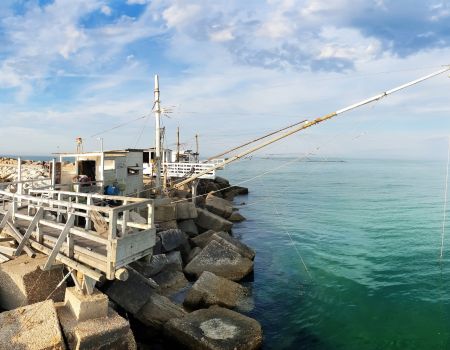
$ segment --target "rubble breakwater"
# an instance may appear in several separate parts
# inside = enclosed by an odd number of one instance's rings
[[[254,264],[255,251],[235,238],[232,233],[233,223],[246,220],[232,204],[235,197],[248,194],[247,188],[232,185],[224,178],[218,177],[214,180],[200,180],[197,189],[197,197],[194,202],[189,188],[169,191],[164,197],[155,199],[154,216],[156,227],[156,240],[153,253],[126,266],[126,278],[98,282],[92,295],[79,295],[72,279],[61,279],[71,274],[66,266],[60,265],[44,273],[41,268],[47,259],[45,255],[37,254],[34,258],[24,254],[0,264],[0,310],[6,310],[0,314],[0,349],[9,349],[40,349],[170,349],[174,348],[199,349],[259,349],[263,341],[262,328],[258,321],[245,315],[253,306],[251,291],[243,281],[251,281]],[[0,235],[0,247],[5,251],[15,248],[16,244],[8,238],[9,230],[4,228]],[[145,221],[144,217],[132,212],[134,222]],[[49,176],[44,171],[29,176]],[[31,163],[32,167],[40,165],[45,169],[45,164]]]
[[[20,180],[25,181],[36,180],[34,184],[36,187],[40,187],[46,184],[45,180],[49,178],[50,174],[50,163],[41,161],[23,160],[21,166],[21,171]],[[0,183],[7,183],[16,182],[19,180],[18,167],[18,160],[14,158],[4,157],[0,157]],[[17,187],[14,183],[10,185],[6,186],[7,189],[14,192]],[[31,186],[31,184],[25,184],[25,186]]]

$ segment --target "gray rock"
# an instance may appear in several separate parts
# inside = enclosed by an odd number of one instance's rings
[[[185,267],[185,271],[187,274],[194,275],[198,278],[204,271],[208,271],[225,278],[236,281],[240,280],[250,273],[253,269],[253,263],[250,259],[243,257],[238,253],[227,245],[224,245],[214,240],[213,240]]]
[[[194,221],[195,220],[189,219],[187,220],[179,221],[178,223],[178,227],[190,237],[194,237],[198,235],[198,229]]]
[[[217,307],[211,307],[208,309],[204,309],[192,312],[181,319],[173,319],[166,323],[164,330],[166,337],[174,340],[185,348],[194,350],[253,350],[261,347],[263,338],[260,324],[255,320],[228,309]]]
[[[228,218],[229,221],[234,222],[241,222],[246,220],[246,218],[237,211],[233,211],[233,212]]]
[[[183,272],[179,271],[176,267],[170,267],[162,271],[152,278],[158,283],[159,287],[158,292],[163,295],[168,296],[173,294],[186,287],[189,283],[185,276]]]
[[[183,269],[183,262],[181,254],[179,251],[175,251],[171,252],[166,255],[167,259],[167,266],[175,269],[179,271],[182,271]]]
[[[224,218],[228,218],[233,212],[233,206],[231,202],[225,199],[220,198],[210,193],[210,194],[207,195],[205,202],[205,207],[211,212]]]
[[[176,220],[176,205],[174,204],[166,204],[162,205],[156,205],[155,208],[155,221],[156,223],[165,222],[173,220]]]
[[[136,261],[131,264],[132,267],[141,274],[146,277],[150,277],[158,273],[164,269],[169,263],[167,256],[164,254],[158,254],[152,256],[149,262],[145,261]]]
[[[193,238],[191,238],[191,240],[197,247],[204,248],[209,242],[213,234],[217,232],[216,231],[210,230],[207,231]]]
[[[218,176],[217,175],[214,181],[222,188],[229,187],[230,185],[229,181],[226,179],[222,177]]]
[[[166,230],[177,229],[178,229],[178,225],[176,220],[175,219],[173,220],[165,221],[157,223],[156,224],[156,228],[157,232],[161,232]]]
[[[192,249],[188,257],[187,261],[188,263],[194,259],[202,250],[202,248],[198,247],[196,247]]]
[[[229,235],[228,233],[224,232],[217,232],[219,233],[215,233],[211,236],[210,240],[215,240],[224,245],[228,246],[232,249],[234,250],[244,257],[253,260],[255,256],[255,254],[254,250],[249,247],[235,238]]]
[[[132,268],[128,268],[129,273],[129,277],[127,281],[114,280],[110,285],[105,288],[104,293],[108,295],[115,303],[119,305],[127,311],[135,315],[147,302],[150,294],[153,293],[158,286]]]
[[[201,274],[199,279],[197,280],[189,291],[184,301],[185,306],[196,309],[208,307],[214,305],[218,305],[223,307],[232,308],[236,307],[245,297],[247,293],[245,288],[237,283],[218,276],[210,272],[206,271]]]
[[[200,227],[206,230],[223,231],[227,232],[231,230],[233,224],[229,221],[219,216],[204,209],[198,208],[197,209],[198,216],[196,220],[195,218],[195,223]]]
[[[197,213],[195,204],[191,202],[189,202],[183,201],[185,202],[180,202],[176,203],[176,216],[177,220],[181,220],[194,219],[197,217]]]
[[[184,317],[186,313],[183,308],[175,304],[166,297],[152,291],[148,296],[148,301],[139,311],[135,316],[140,321],[145,325],[155,330],[161,330],[166,323],[170,320],[176,318],[178,319]]]
[[[167,230],[160,232],[157,234],[161,239],[162,246],[164,252],[169,252],[178,248],[186,244],[187,243],[187,239],[185,235],[181,230],[177,229],[170,229],[172,230]]]

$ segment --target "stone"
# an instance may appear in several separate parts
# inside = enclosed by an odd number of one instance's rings
[[[194,259],[202,250],[202,248],[198,247],[196,247],[192,249],[188,257],[187,261],[188,263]]]
[[[153,291],[147,296],[149,297],[148,301],[139,311],[135,316],[137,319],[145,325],[155,330],[161,330],[166,322],[174,318],[181,318],[186,315],[186,311],[180,306],[175,304],[166,297],[159,294]]]
[[[161,238],[157,235],[156,234],[155,240],[155,244],[153,248],[153,253],[154,255],[158,255],[163,253],[162,249],[162,245]]]
[[[46,300],[48,296],[54,301],[63,301],[64,297],[65,283],[60,287],[54,290],[63,278],[63,264],[55,264],[50,271],[42,271],[40,267],[44,265],[48,257],[42,254],[38,254],[35,258],[31,258],[24,254],[14,259],[0,265],[0,307],[7,310],[15,309],[20,306],[31,304]]]
[[[255,254],[254,250],[249,247],[235,238],[229,235],[228,233],[224,232],[217,232],[219,233],[215,233],[211,236],[210,240],[215,240],[224,245],[229,246],[229,247],[237,252],[244,257],[248,258],[248,259],[252,260],[255,258]]]
[[[0,348],[3,350],[59,350],[66,349],[57,314],[53,300],[48,300],[42,302],[4,312],[0,314]]]
[[[162,271],[164,267],[168,264],[168,260],[166,254],[158,254],[152,256],[149,261],[136,261],[131,264],[131,267],[141,274],[146,277],[150,277]]]
[[[66,307],[70,310],[75,317],[78,322],[86,321],[86,320],[104,317],[106,317],[108,313],[108,297],[104,294],[97,290],[96,290],[90,295],[86,295],[81,293],[77,291],[75,287],[66,288],[65,295],[65,303]]]
[[[205,206],[208,211],[224,218],[228,218],[233,212],[233,206],[231,202],[225,199],[220,198],[210,193],[210,194],[207,195],[205,202]]]
[[[146,278],[133,269],[129,267],[129,277],[127,281],[115,280],[105,287],[104,292],[107,295],[116,303],[130,313],[135,314],[147,303],[149,296],[159,285],[152,283],[150,279]]]
[[[158,235],[161,239],[162,246],[164,252],[169,252],[178,248],[188,243],[185,235],[181,230],[177,229],[173,230],[169,230],[163,231],[158,233]]]
[[[156,226],[157,232],[166,231],[164,230],[178,229],[178,225],[176,220],[175,219],[173,220],[156,223]]]
[[[223,231],[227,232],[231,230],[233,224],[229,221],[219,216],[204,209],[198,208],[197,209],[198,216],[196,220],[195,218],[195,223],[200,227],[206,230]]]
[[[167,259],[167,265],[164,267],[170,267],[176,269],[174,270],[182,271],[183,269],[183,262],[181,254],[179,251],[175,251],[171,252],[166,255]]]
[[[241,222],[246,220],[246,218],[237,211],[233,211],[233,212],[228,218],[229,221],[234,222]]]
[[[196,350],[253,350],[261,347],[263,338],[261,326],[257,321],[234,311],[219,307],[211,307],[208,309],[197,310],[180,319],[172,319],[164,326],[164,332],[166,337],[176,342],[187,349]]]
[[[198,214],[197,215],[196,207],[194,203],[190,202],[182,201],[184,202],[180,202],[176,203],[176,219],[179,220],[194,219],[196,218]]]
[[[211,236],[217,231],[209,230],[193,238],[191,238],[192,243],[198,247],[203,248],[210,242]]]
[[[147,224],[147,219],[143,217],[138,213],[133,211],[130,211],[129,214],[129,220],[132,222],[142,224]]]
[[[230,184],[228,180],[222,177],[218,176],[216,176],[215,180],[214,180],[216,184],[218,184],[221,188],[222,189],[230,186]]]
[[[155,211],[154,216],[155,214],[155,221],[156,223],[165,222],[173,220],[176,220],[176,205],[174,204],[167,204],[163,205],[155,205]]]
[[[223,307],[232,308],[236,307],[245,297],[247,293],[246,289],[237,283],[218,276],[208,271],[204,271],[199,278],[193,285],[187,294],[184,303],[185,306],[196,309],[208,307],[214,305],[218,305]]]
[[[183,220],[178,222],[178,228],[182,230],[184,232],[190,237],[194,237],[198,235],[198,229],[194,221],[195,220],[189,219],[187,220]]]
[[[189,283],[184,274],[184,273],[173,267],[169,267],[159,273],[152,278],[158,283],[159,287],[158,291],[163,295],[168,296],[173,294],[186,287]]]
[[[239,281],[247,275],[253,270],[253,263],[250,259],[243,257],[233,249],[214,240],[212,240],[184,269],[185,273],[196,276],[198,278],[204,271],[208,271],[225,278],[235,281]]]
[[[113,310],[110,307],[105,317],[87,320],[82,322],[78,321],[67,306],[61,304],[57,306],[57,310],[60,322],[68,345],[70,349],[97,350],[136,350],[137,346],[132,332],[130,328],[129,322],[120,316]]]

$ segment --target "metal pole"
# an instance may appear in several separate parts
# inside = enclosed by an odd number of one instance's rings
[[[155,167],[156,179],[155,183],[156,193],[159,194],[161,189],[161,137],[160,122],[161,118],[160,99],[159,83],[159,79],[158,75],[155,75],[154,84],[155,85],[154,90],[154,102],[155,124]]]
[[[176,162],[179,162],[180,146],[180,131],[178,126],[177,128],[177,148],[176,153],[177,151],[176,156]]]
[[[370,103],[377,101],[391,94],[424,81],[441,74],[450,71],[450,65],[445,68],[433,73],[382,93],[331,113],[315,119],[311,121],[306,121],[299,126],[294,128],[291,130],[265,142],[249,149],[226,160],[225,161],[198,173],[174,185],[175,188],[179,188],[188,183],[212,171],[222,167],[245,156],[269,145],[287,137],[300,131],[308,128],[330,119],[336,116]]]
[[[23,183],[21,182],[22,180],[22,162],[20,157],[18,157],[17,160],[17,179],[18,183],[17,188],[17,193],[20,195],[24,194],[23,193]],[[19,201],[19,205],[21,205],[21,198]]]
[[[196,160],[198,163],[199,157],[199,135],[197,134],[195,135],[196,143]]]

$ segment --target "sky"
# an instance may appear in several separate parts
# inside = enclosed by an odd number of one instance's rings
[[[201,155],[211,155],[271,131],[304,119],[312,119],[437,70],[450,62],[450,1],[438,0],[198,0],[187,1],[166,0],[1,0],[0,8],[0,154],[29,155],[47,155],[53,152],[74,152],[76,137],[83,137],[85,151],[98,150],[101,136],[106,149],[141,148],[154,144],[153,76],[159,74],[166,147],[174,148],[176,128],[180,127],[182,147],[190,149],[194,148],[194,134],[199,133]],[[446,158],[450,127],[450,81],[448,73],[291,137],[264,150],[259,154],[313,154],[325,157],[420,158]]]

